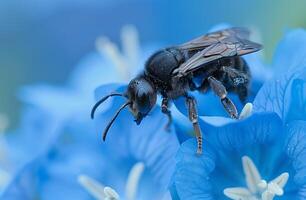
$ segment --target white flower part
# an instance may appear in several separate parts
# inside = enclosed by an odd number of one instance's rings
[[[128,81],[131,75],[131,69],[135,68],[139,59],[139,44],[138,33],[135,27],[131,25],[127,25],[122,28],[121,35],[122,48],[123,50],[121,54],[119,48],[106,37],[102,36],[96,39],[96,47],[99,53],[108,57],[112,61],[118,72],[121,76],[123,80]]]
[[[119,195],[115,190],[110,187],[105,187],[104,189],[104,193],[106,197],[105,200],[119,200]]]
[[[126,185],[125,191],[127,200],[135,200],[136,195],[139,183],[139,181],[144,170],[145,164],[141,162],[137,162],[132,168],[129,174]]]
[[[247,103],[243,108],[240,114],[239,119],[244,119],[250,116],[252,112],[253,108],[253,104],[251,103]]]
[[[256,166],[252,160],[247,156],[242,156],[242,163],[246,181],[247,188],[241,187],[224,188],[224,195],[231,199],[236,200],[273,200],[275,196],[282,196],[284,193],[283,189],[287,182],[289,177],[289,175],[287,172],[283,173],[268,183],[267,181],[262,179],[258,170]]]
[[[252,194],[248,189],[241,187],[237,187],[233,188],[227,188],[224,190],[224,194],[228,197],[235,200],[241,200],[242,198],[245,199],[251,199],[252,195]]]
[[[88,176],[84,175],[79,175],[78,180],[79,183],[94,197],[99,200],[119,200],[119,196],[117,192],[113,189],[110,187],[104,187],[103,184],[100,183],[94,179]]]
[[[99,200],[119,200],[120,198],[119,194],[113,188],[109,187],[105,187],[105,186],[94,179],[88,176],[84,175],[79,175],[78,178],[78,182],[94,197]],[[132,168],[129,173],[128,178],[126,183],[125,194],[127,200],[135,200],[140,179],[145,167],[144,163],[140,162],[137,162]]]
[[[252,161],[248,156],[243,156],[242,159],[243,168],[245,176],[247,187],[248,185],[248,188],[252,193],[256,193],[259,189],[258,184],[261,183],[261,179],[262,181],[260,174],[257,169],[255,165]]]
[[[107,38],[103,36],[100,36],[96,41],[96,47],[99,52],[100,53],[106,56],[112,61],[118,72],[122,77],[123,78],[125,78],[127,71],[127,65],[126,65],[124,57],[121,54],[117,46],[113,43]]]
[[[128,67],[132,68],[136,66],[138,63],[140,53],[140,49],[139,38],[137,30],[133,25],[125,25],[122,29],[121,34],[121,38],[122,44],[123,54],[128,62],[129,66]]]

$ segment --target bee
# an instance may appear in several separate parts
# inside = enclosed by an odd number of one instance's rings
[[[103,141],[105,141],[108,132],[111,126],[119,114],[124,108],[129,107],[138,126],[155,105],[157,100],[157,95],[161,95],[162,99],[161,108],[162,113],[166,114],[168,118],[168,122],[165,128],[169,128],[172,120],[171,113],[169,109],[169,103],[173,100],[181,97],[185,98],[189,119],[193,126],[197,142],[197,153],[202,154],[202,135],[198,120],[196,99],[190,95],[190,91],[198,91],[204,94],[210,88],[219,98],[224,108],[231,118],[238,119],[238,113],[236,107],[227,95],[229,91],[237,94],[242,102],[245,102],[248,95],[249,87],[251,76],[249,68],[246,62],[241,56],[258,51],[263,47],[259,44],[249,40],[250,33],[247,29],[236,27],[206,34],[183,44],[162,49],[153,54],[147,61],[143,71],[137,76],[129,82],[127,89],[124,93],[112,93],[104,97],[95,104],[92,109],[91,116],[93,119],[97,107],[110,97],[116,96],[125,97],[127,100],[119,109],[115,114],[106,127],[103,133]],[[201,80],[197,82],[194,80]]]

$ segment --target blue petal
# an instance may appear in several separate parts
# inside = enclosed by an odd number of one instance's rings
[[[179,143],[174,131],[174,127],[172,126],[170,131],[164,130],[167,123],[167,117],[160,112],[161,108],[157,106],[154,110],[152,110],[149,116],[143,120],[143,122],[138,126],[133,122],[131,131],[127,133],[129,138],[130,152],[136,159],[144,161],[147,166],[151,171],[152,169],[153,174],[164,189],[166,189],[169,183],[172,174],[174,170],[174,158],[176,154],[179,147]]]
[[[58,136],[58,129],[59,121],[40,109],[35,106],[29,106],[23,111],[23,115],[18,129],[7,135],[8,147],[8,153],[13,166],[11,170],[16,170],[25,163],[33,159],[48,149],[49,145],[54,143],[54,142]]]
[[[172,127],[170,132],[165,131],[165,126],[167,122],[167,117],[161,113],[161,108],[156,105],[146,118],[144,118],[140,125],[137,126],[130,112],[127,110],[122,111],[114,123],[109,132],[109,135],[105,143],[105,148],[114,155],[120,155],[123,157],[129,157],[145,163],[148,168],[164,190],[168,186],[171,175],[174,169],[174,157],[179,146],[178,140],[174,131],[174,127]],[[98,115],[96,121],[97,129],[101,131],[103,130],[114,112],[113,108],[117,108],[127,99],[117,98],[111,104],[111,108]],[[96,90],[96,96],[104,95],[106,87],[101,87]],[[118,88],[119,91],[124,91],[125,87],[123,86]]]
[[[306,31],[299,29],[298,30],[292,31],[288,33],[279,45],[276,52],[273,65],[277,73],[275,79],[265,83],[254,100],[254,110],[259,112],[264,111],[271,111],[275,112],[286,122],[297,119],[303,119],[306,113],[304,104],[305,100],[305,92],[304,85],[306,74],[306,58],[305,60],[306,52]],[[295,111],[299,110],[299,112]]]
[[[305,119],[306,114],[305,99],[305,90],[306,72],[306,68],[304,68],[303,71],[291,74],[292,73],[288,73],[274,80],[269,81],[266,83],[264,85],[258,93],[254,101],[254,112],[276,112],[286,123],[288,120],[292,120],[300,118]],[[298,111],[298,113],[295,112]]]
[[[33,178],[35,177],[35,173],[37,170],[37,162],[33,161],[31,161],[21,169],[15,175],[10,182],[8,186],[4,189],[3,193],[1,193],[0,198],[3,199],[13,200],[24,199],[34,199],[37,197],[36,186],[37,183],[33,182]]]
[[[290,123],[289,123],[287,127],[288,138],[287,141],[286,150],[289,158],[292,162],[293,167],[295,172],[294,178],[294,182],[299,186],[304,185],[306,184],[306,137],[305,133],[306,127],[306,121],[294,121]]]
[[[138,127],[134,122],[129,112],[125,111],[118,119],[119,120],[113,128],[105,145],[114,151],[118,151],[116,147],[120,146],[120,150],[126,153],[126,155],[140,161],[143,161],[164,189],[167,187],[172,173],[174,169],[174,158],[179,146],[178,140],[174,131],[174,127],[172,127],[170,132],[165,131],[165,126],[167,122],[167,117],[160,112],[160,109],[157,105],[141,123]]]
[[[113,82],[120,80],[120,77],[115,66],[110,60],[98,53],[91,53],[81,60],[71,75],[69,80],[69,84],[80,91],[86,91],[92,94],[95,88],[99,85],[105,84]]]
[[[213,196],[210,195],[211,185],[209,179],[209,174],[214,170],[215,166],[215,161],[214,154],[211,150],[209,146],[204,142],[205,150],[202,155],[195,154],[197,146],[195,139],[191,139],[183,143],[178,153],[176,159],[176,163],[177,161],[175,172],[173,176],[171,188],[171,194],[173,199],[188,199],[192,200],[203,199],[213,199]]]
[[[180,143],[182,143],[193,136],[194,132],[192,124],[191,125],[190,121],[187,116],[183,115],[176,107],[177,106],[173,106],[172,108],[171,106],[171,113],[173,117],[173,123],[175,128],[175,132],[177,136]]]
[[[280,73],[284,73],[288,72],[291,73],[300,69],[301,68],[305,68],[306,64],[306,31],[303,29],[298,29],[290,31],[285,35],[285,36],[280,42],[276,50],[276,52],[273,61],[273,67],[275,71],[279,74]]]
[[[88,112],[90,106],[93,102],[93,98],[92,95],[81,94],[76,92],[75,90],[71,90],[68,88],[63,87],[63,88],[46,85],[37,85],[35,86],[27,86],[22,88],[19,94],[19,97],[22,101],[31,105],[34,105],[47,112],[55,116],[59,119],[67,118],[73,116],[78,116],[75,114],[82,112]]]
[[[290,97],[289,107],[287,112],[287,116],[286,121],[301,120],[306,120],[306,79],[303,80],[299,78],[292,80],[291,99]]]
[[[109,185],[115,185],[118,190],[122,191],[124,190],[125,176],[128,172],[129,163],[125,161],[125,165],[120,165],[120,167],[116,167],[116,156],[110,154],[106,154],[106,150],[100,147],[100,144],[96,137],[90,137],[94,131],[86,124],[84,128],[77,123],[70,121],[67,126],[60,130],[60,134],[55,143],[48,145],[45,150],[31,156],[33,161],[27,162],[22,169],[18,171],[11,183],[6,189],[5,192],[6,197],[14,197],[14,195],[22,195],[26,193],[45,199],[55,198],[58,199],[66,199],[72,197],[75,199],[89,199],[89,195],[77,182],[78,175],[85,174],[96,178]],[[63,192],[68,192],[70,193],[63,197]],[[24,186],[26,181],[26,185],[33,186],[31,187]],[[14,188],[20,188],[16,192]],[[109,172],[107,173],[101,173],[101,171]],[[127,166],[125,171],[123,166]]]
[[[215,127],[207,124],[201,121],[200,122],[203,131],[206,138],[215,148],[220,149],[237,149],[246,146],[258,143],[267,143],[273,141],[277,136],[280,137],[280,133],[282,133],[282,126],[281,121],[278,116],[274,113],[258,113],[253,115],[243,120],[239,120],[235,122],[227,124],[223,126],[219,127]]]
[[[205,150],[201,157],[195,157],[196,146],[196,142],[194,138],[184,143],[179,152],[177,158],[177,166],[173,178],[173,182],[170,188],[175,198],[175,195],[182,199],[224,199],[223,190],[228,187],[245,186],[245,182],[241,164],[241,158],[246,155],[250,157],[256,164],[260,163],[260,169],[263,176],[269,180],[276,177],[275,175],[279,175],[279,170],[285,170],[282,166],[275,167],[280,161],[284,161],[283,151],[284,137],[283,125],[279,117],[274,113],[259,113],[251,116],[243,120],[229,123],[223,126],[213,126],[202,121],[200,121],[206,143],[203,145]]]

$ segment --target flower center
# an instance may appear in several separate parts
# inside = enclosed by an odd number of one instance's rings
[[[119,194],[116,191],[116,190],[110,187],[105,187],[105,186],[94,179],[85,175],[80,175],[78,178],[78,182],[94,197],[99,200],[119,200],[120,198]],[[125,193],[126,199],[129,200],[135,200],[139,183],[139,181],[144,170],[144,163],[140,162],[137,162],[131,169],[129,173],[128,178],[126,182]]]
[[[242,163],[247,187],[238,187],[224,188],[224,195],[231,199],[236,200],[273,200],[275,196],[282,196],[284,193],[283,189],[287,182],[290,175],[286,172],[281,174],[273,180],[269,182],[261,178],[261,176],[256,166],[252,160],[247,156],[242,156]]]

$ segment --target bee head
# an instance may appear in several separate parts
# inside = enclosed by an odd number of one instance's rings
[[[154,106],[156,104],[157,94],[152,84],[143,77],[139,76],[131,81],[128,86],[127,90],[124,94],[118,93],[112,93],[104,97],[95,104],[92,109],[91,114],[91,118],[94,119],[95,112],[100,105],[110,97],[116,96],[123,97],[127,98],[127,100],[117,111],[113,117],[107,125],[103,133],[103,141],[105,141],[107,133],[111,126],[118,116],[121,111],[129,105],[131,111],[135,118],[135,122],[139,125],[142,120],[149,112]]]
[[[131,111],[135,118],[135,122],[140,125],[141,120],[147,115],[154,106],[156,103],[157,98],[157,94],[155,89],[152,83],[141,76],[134,78],[129,84],[128,87],[126,94],[127,97],[131,103],[130,106]]]

